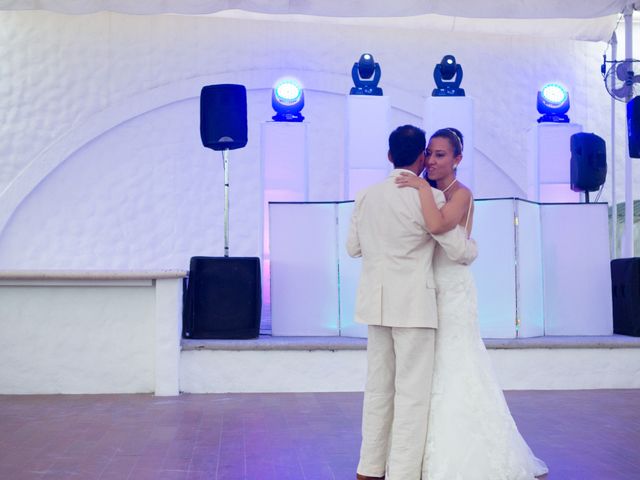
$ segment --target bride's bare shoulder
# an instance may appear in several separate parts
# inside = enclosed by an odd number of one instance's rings
[[[457,199],[468,201],[473,197],[473,195],[470,189],[465,185],[460,182],[457,182],[457,187],[452,193],[452,199],[454,195]]]

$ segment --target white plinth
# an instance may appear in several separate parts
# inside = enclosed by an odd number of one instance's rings
[[[390,111],[390,97],[376,96],[348,95],[347,100],[347,111],[345,145],[345,199],[353,199],[358,191],[380,181],[385,178],[392,167],[387,158],[388,146],[388,138],[391,130],[389,125]]]
[[[576,203],[580,201],[580,194],[570,189],[570,161],[571,157],[570,144],[570,137],[574,134],[582,131],[582,125],[571,123],[541,123],[535,125],[529,132],[529,138],[530,146],[527,161],[528,197],[531,201],[554,203]]]
[[[423,127],[428,138],[437,130],[442,128],[453,127],[459,130],[463,135],[464,146],[463,159],[458,168],[457,178],[473,191],[475,182],[474,155],[474,133],[473,129],[474,113],[473,98],[466,97],[427,97],[424,108]]]

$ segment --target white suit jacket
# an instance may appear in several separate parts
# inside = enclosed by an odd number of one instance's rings
[[[437,328],[437,316],[436,293],[432,265],[434,250],[437,240],[449,258],[460,263],[470,264],[478,254],[474,240],[469,240],[456,229],[441,235],[432,235],[426,230],[418,193],[414,188],[399,188],[394,180],[404,169],[394,169],[385,180],[358,193],[352,215],[346,250],[352,258],[362,256],[362,267],[355,308],[355,321],[366,324],[399,327],[418,327]],[[444,193],[434,189],[434,195],[439,209],[445,202]]]

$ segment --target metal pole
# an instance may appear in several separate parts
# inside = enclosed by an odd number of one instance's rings
[[[611,100],[611,136],[610,142],[611,152],[610,157],[611,175],[612,220],[612,251],[611,258],[614,259],[618,257],[617,252],[617,228],[618,222],[617,203],[616,180],[616,158],[615,154],[616,136],[616,100],[612,95]],[[611,40],[612,59],[614,63],[617,59],[617,37],[614,31]],[[612,91],[615,84],[615,71],[611,78],[611,83]]]
[[[625,224],[622,251],[622,257],[630,258],[634,256],[634,227],[633,222],[634,218],[633,193],[633,168],[627,144],[625,159]],[[631,61],[633,58],[633,50],[632,46],[633,34],[633,26],[632,22],[633,12],[633,5],[626,7],[624,12],[625,28],[625,54],[626,58],[629,62],[629,68],[633,69],[634,65]],[[628,96],[627,101],[631,100],[631,96]],[[625,136],[628,143],[628,135]]]
[[[224,257],[229,257],[229,170],[228,166],[229,162],[229,149],[224,149],[222,153],[224,168],[224,184],[225,182],[224,194]]]

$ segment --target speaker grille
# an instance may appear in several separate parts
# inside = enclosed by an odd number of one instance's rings
[[[606,179],[607,168],[606,159],[606,145],[604,139],[592,133],[586,133],[582,132],[571,135],[570,144],[571,152],[570,177],[571,189],[578,192],[589,191],[597,191],[604,183]]]
[[[203,145],[214,150],[237,149],[247,145],[247,111],[246,90],[244,86],[231,84],[208,85],[202,88],[200,100],[200,132]]]
[[[190,265],[190,270],[183,319],[183,336],[187,338],[213,339],[256,338],[259,334],[261,309],[262,305],[260,267],[259,258],[251,257],[192,257]]]

